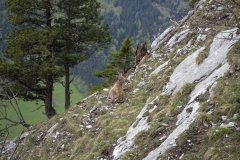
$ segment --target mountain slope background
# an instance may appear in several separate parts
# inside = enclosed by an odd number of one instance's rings
[[[3,151],[2,159],[6,159],[11,156],[16,146],[19,146],[12,157],[16,159],[80,159],[84,160],[95,159],[103,160],[108,159],[135,160],[176,159],[217,160],[221,159],[238,160],[240,156],[240,115],[240,87],[239,66],[240,58],[239,54],[240,38],[237,18],[240,7],[232,4],[233,1],[225,0],[223,5],[216,0],[201,0],[196,2],[195,6],[184,18],[165,30],[153,41],[151,46],[152,56],[143,63],[138,69],[129,71],[126,76],[128,80],[123,86],[126,95],[124,103],[113,104],[107,97],[108,93],[107,88],[84,99],[62,114],[56,116],[46,122],[32,126],[20,137],[7,143]],[[227,8],[223,6],[232,6],[232,8]]]
[[[102,6],[100,12],[104,19],[103,23],[107,23],[110,25],[111,33],[113,39],[108,49],[103,52],[97,54],[73,69],[74,75],[74,86],[78,89],[78,93],[75,89],[73,95],[85,94],[83,95],[86,96],[88,92],[89,86],[98,84],[103,82],[105,80],[94,76],[94,71],[104,69],[106,64],[111,60],[111,56],[109,54],[110,51],[114,51],[118,50],[121,45],[121,43],[126,36],[131,35],[134,46],[133,47],[137,45],[137,43],[147,41],[148,43],[148,47],[150,47],[150,41],[153,40],[154,35],[158,36],[159,28],[163,29],[170,25],[170,18],[174,20],[179,19],[185,14],[188,9],[187,2],[178,0],[176,2],[160,1],[161,0],[153,1],[131,1],[109,0],[104,0],[100,2]],[[11,31],[14,28],[8,22],[8,15],[7,8],[4,4],[5,0],[1,0],[0,2],[1,26],[0,30],[3,41],[0,41],[0,50],[4,51],[5,47],[5,42],[7,39],[7,33]],[[20,107],[26,108],[31,107],[31,109],[27,111],[26,115],[30,115],[31,112],[41,105],[35,105],[36,102],[24,103],[20,102]],[[62,105],[63,101],[59,102],[60,96],[58,89],[57,90],[58,94],[59,95],[55,94],[55,99],[54,105],[58,111],[58,113],[62,113],[63,111]],[[45,119],[42,108],[34,112],[30,117],[34,117],[40,114],[42,115],[33,121],[37,122]],[[20,133],[21,127],[18,127],[10,137],[13,138]],[[76,99],[74,97],[71,102],[75,103]],[[26,121],[31,121],[30,118],[26,117]],[[54,85],[58,86],[61,84],[56,84]],[[82,95],[81,97],[78,100],[82,99]],[[62,88],[60,87],[54,87],[57,88]],[[25,109],[22,110],[25,112]]]
[[[85,93],[89,86],[96,85],[104,82],[105,79],[96,77],[94,74],[96,70],[103,70],[106,68],[106,64],[109,63],[112,58],[109,53],[118,51],[124,39],[128,36],[130,36],[133,46],[134,50],[138,43],[142,43],[147,42],[149,49],[151,44],[150,42],[158,35],[160,30],[161,32],[168,27],[171,23],[170,19],[177,21],[181,19],[187,12],[189,10],[188,1],[177,0],[173,1],[157,0],[134,0],[130,1],[124,0],[100,0],[101,6],[100,15],[104,17],[103,24],[108,23],[110,27],[111,37],[112,35],[112,41],[107,49],[102,52],[97,54],[85,61],[73,68],[74,76],[78,77],[74,83],[79,89],[81,91]],[[85,85],[77,85],[83,83]]]
[[[159,0],[135,0],[131,1],[123,0],[100,0],[101,8],[98,13],[103,16],[103,24],[109,23],[112,38],[112,42],[110,43],[108,48],[103,51],[96,54],[72,69],[73,74],[75,78],[74,84],[78,91],[86,95],[88,94],[89,87],[93,85],[97,85],[104,82],[105,79],[96,77],[94,74],[96,70],[104,70],[107,64],[111,59],[109,52],[114,52],[120,49],[121,44],[126,37],[130,36],[133,43],[134,50],[138,43],[142,43],[146,41],[148,43],[148,47],[150,47],[150,42],[161,32],[172,23],[169,19],[176,21],[180,20],[187,12],[189,9],[188,0],[177,0],[173,1]],[[8,17],[8,13],[4,4],[5,0],[1,0],[0,3],[1,25],[0,30],[3,41],[0,42],[0,49],[3,50],[5,49],[4,41],[8,40],[7,39],[7,33],[11,31],[14,28],[7,21]]]

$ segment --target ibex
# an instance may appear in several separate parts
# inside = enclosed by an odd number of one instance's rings
[[[122,85],[125,80],[125,76],[124,78],[123,76],[121,73],[118,75],[118,79],[115,83],[113,87],[112,86],[109,92],[109,96],[113,103],[117,102],[121,102],[124,98],[125,94],[122,88]]]
[[[135,55],[135,66],[136,68],[143,63],[146,58],[150,56],[150,53],[147,52],[147,46],[146,42],[142,44],[143,45],[139,44],[137,46],[137,47]]]

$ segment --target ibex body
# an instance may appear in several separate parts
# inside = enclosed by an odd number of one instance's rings
[[[115,83],[113,87],[112,86],[109,92],[109,96],[112,101],[112,102],[116,103],[114,102],[121,102],[124,98],[125,94],[122,87],[123,83],[125,80],[125,79],[122,74],[120,74],[118,75],[118,79]]]

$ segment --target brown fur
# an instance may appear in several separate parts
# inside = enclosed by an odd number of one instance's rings
[[[147,58],[148,58],[152,55],[151,54],[147,52],[148,53],[144,56],[136,67],[136,68],[140,68],[138,67],[143,64]]]
[[[122,85],[125,80],[125,79],[122,74],[120,74],[118,75],[118,79],[115,83],[113,87],[112,86],[109,92],[109,96],[113,103],[117,102],[121,102],[124,98],[125,94],[122,88]]]
[[[145,59],[147,54],[147,56],[151,55],[147,52],[147,46],[146,42],[142,44],[143,45],[139,44],[137,46],[137,47],[135,55],[135,67],[139,66],[139,65],[143,58]]]

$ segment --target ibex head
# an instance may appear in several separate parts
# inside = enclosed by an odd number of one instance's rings
[[[117,78],[119,83],[120,83],[122,86],[123,82],[125,82],[126,78],[122,75],[124,74],[118,72]]]

